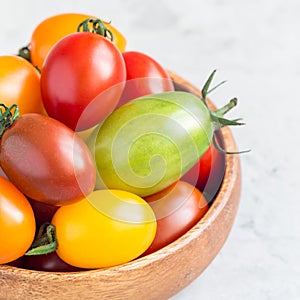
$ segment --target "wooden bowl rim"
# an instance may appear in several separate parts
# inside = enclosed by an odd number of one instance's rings
[[[79,277],[80,278],[104,276],[105,277],[116,276],[129,270],[139,269],[146,265],[154,263],[162,258],[170,255],[177,251],[179,251],[194,239],[200,236],[202,232],[206,231],[218,216],[222,210],[230,200],[230,196],[237,178],[240,165],[238,155],[226,155],[225,160],[226,167],[225,170],[224,178],[219,191],[214,201],[205,215],[197,224],[182,236],[172,243],[161,249],[144,257],[141,257],[130,262],[120,265],[107,268],[91,270],[86,270],[75,272],[53,272],[30,270],[7,265],[0,265],[0,275],[2,272],[2,275],[13,273],[19,277],[47,277],[56,278],[60,280],[71,280]],[[227,126],[221,129],[225,148],[229,151],[237,151],[237,147],[231,132]],[[169,72],[173,80],[174,81],[186,86],[194,93],[198,95],[201,94],[200,90],[175,73]],[[215,108],[214,104],[208,99],[208,103],[210,107]]]

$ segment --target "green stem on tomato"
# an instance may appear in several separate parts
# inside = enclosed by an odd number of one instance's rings
[[[80,32],[90,32],[101,35],[102,36],[109,39],[112,43],[114,39],[113,34],[110,29],[108,29],[100,19],[96,18],[88,18],[79,24],[77,28],[77,31]],[[91,23],[92,27],[90,25]]]
[[[15,104],[10,107],[8,107],[4,104],[0,104],[0,139],[4,133],[14,122],[18,117],[19,115],[19,110],[17,105]]]
[[[31,54],[30,49],[28,44],[27,46],[25,46],[19,49],[18,53],[18,57],[19,56],[23,58],[29,62],[31,63]]]
[[[231,99],[228,103],[219,109],[212,111],[208,106],[206,99],[208,93],[209,93],[218,87],[226,81],[223,81],[212,89],[209,89],[216,71],[215,69],[210,75],[206,82],[205,83],[201,91],[202,97],[201,96],[201,101],[205,104],[209,111],[212,119],[214,123],[215,130],[217,130],[225,126],[233,126],[244,125],[244,123],[239,122],[240,119],[231,120],[223,117],[230,110],[237,105],[237,98],[235,98]],[[212,141],[216,149],[221,152],[225,154],[238,154],[243,153],[251,151],[250,150],[235,152],[230,152],[223,149],[217,142],[215,136],[213,136],[213,140]]]
[[[35,239],[30,248],[25,254],[27,256],[48,254],[53,252],[57,249],[58,245],[56,234],[55,226],[51,224],[47,223],[46,223],[41,226]]]

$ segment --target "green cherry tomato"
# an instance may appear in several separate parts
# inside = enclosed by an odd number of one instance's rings
[[[153,240],[156,232],[156,220],[153,211],[147,202],[141,198],[131,193],[117,190],[100,190],[92,193],[86,198],[76,203],[61,207],[57,211],[52,219],[52,223],[56,228],[56,232],[58,244],[57,253],[61,259],[67,263],[76,267],[90,269],[114,266],[128,262],[139,256],[149,247]]]
[[[118,108],[96,129],[88,143],[95,157],[99,178],[97,188],[121,189],[129,191],[143,197],[158,192],[176,181],[193,166],[209,147],[214,130],[214,125],[207,107],[195,96],[189,93],[181,92],[168,92],[159,94],[141,97]]]
[[[201,98],[191,93],[182,91],[174,91],[140,97],[118,108],[111,114],[94,130],[88,141],[89,147],[95,159],[98,173],[97,188],[119,189],[128,191],[143,197],[159,192],[181,178],[188,170],[194,166],[215,140],[214,131],[228,125],[239,125],[243,124],[233,120],[226,119],[222,116],[237,104],[237,99],[233,98],[226,105],[212,112],[207,104],[206,99],[210,84],[215,74],[215,70],[209,77],[202,90]],[[220,146],[219,151],[226,152]]]

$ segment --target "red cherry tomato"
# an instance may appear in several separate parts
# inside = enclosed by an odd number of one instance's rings
[[[205,153],[199,160],[182,178],[182,180],[186,181],[198,188],[201,192],[202,191],[206,198],[209,203],[213,200],[217,193],[220,187],[224,176],[225,168],[225,155],[216,149],[212,143],[209,148]],[[218,133],[216,136],[219,143],[221,143],[221,138]]]
[[[208,209],[208,203],[200,191],[190,184],[183,181],[179,181],[169,187],[153,195],[144,198],[153,209],[157,222],[157,229],[155,237],[152,243],[143,255],[147,255],[160,249],[176,240],[194,226],[204,215]]]
[[[170,91],[174,91],[174,87],[171,79],[167,71],[154,59],[148,55],[140,52],[132,51],[123,52],[123,57],[125,61],[127,77],[126,78],[126,85],[124,91],[120,100],[118,106],[120,106],[131,100],[142,96]]]
[[[74,130],[81,131],[92,127],[104,119],[109,113],[113,111],[117,104],[123,91],[126,78],[126,70],[124,60],[121,53],[111,41],[98,34],[87,32],[79,32],[68,35],[53,46],[46,59],[42,70],[41,79],[41,90],[43,102],[46,110],[49,115],[65,124]]]
[[[30,198],[39,201],[53,205],[61,205],[66,204],[80,200],[94,189],[96,176],[94,162],[91,153],[81,138],[72,130],[58,121],[46,116],[35,114],[25,114],[14,120],[12,125],[5,130],[0,141],[0,163],[3,170],[13,184],[21,191]],[[3,129],[1,123],[0,130]],[[7,118],[5,121],[10,122]]]

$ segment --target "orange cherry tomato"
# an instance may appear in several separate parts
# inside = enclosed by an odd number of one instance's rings
[[[83,14],[71,13],[61,14],[55,15],[43,20],[33,31],[29,47],[30,49],[30,58],[33,65],[41,69],[46,56],[50,50],[59,40],[67,35],[72,33],[77,32],[77,28],[80,23],[85,20],[93,16]],[[126,39],[115,27],[110,24],[105,22],[105,26],[112,32],[113,36],[113,41],[119,50],[123,52],[126,46]]]
[[[0,176],[0,250],[0,264],[9,263],[23,256],[30,246],[34,238],[35,232],[35,220],[33,211],[26,197],[8,180]]]
[[[0,102],[9,107],[14,104],[18,105],[20,114],[31,113],[37,113],[44,114],[44,110],[41,97],[40,86],[40,74],[35,67],[23,58],[13,55],[8,56],[0,56]]]

